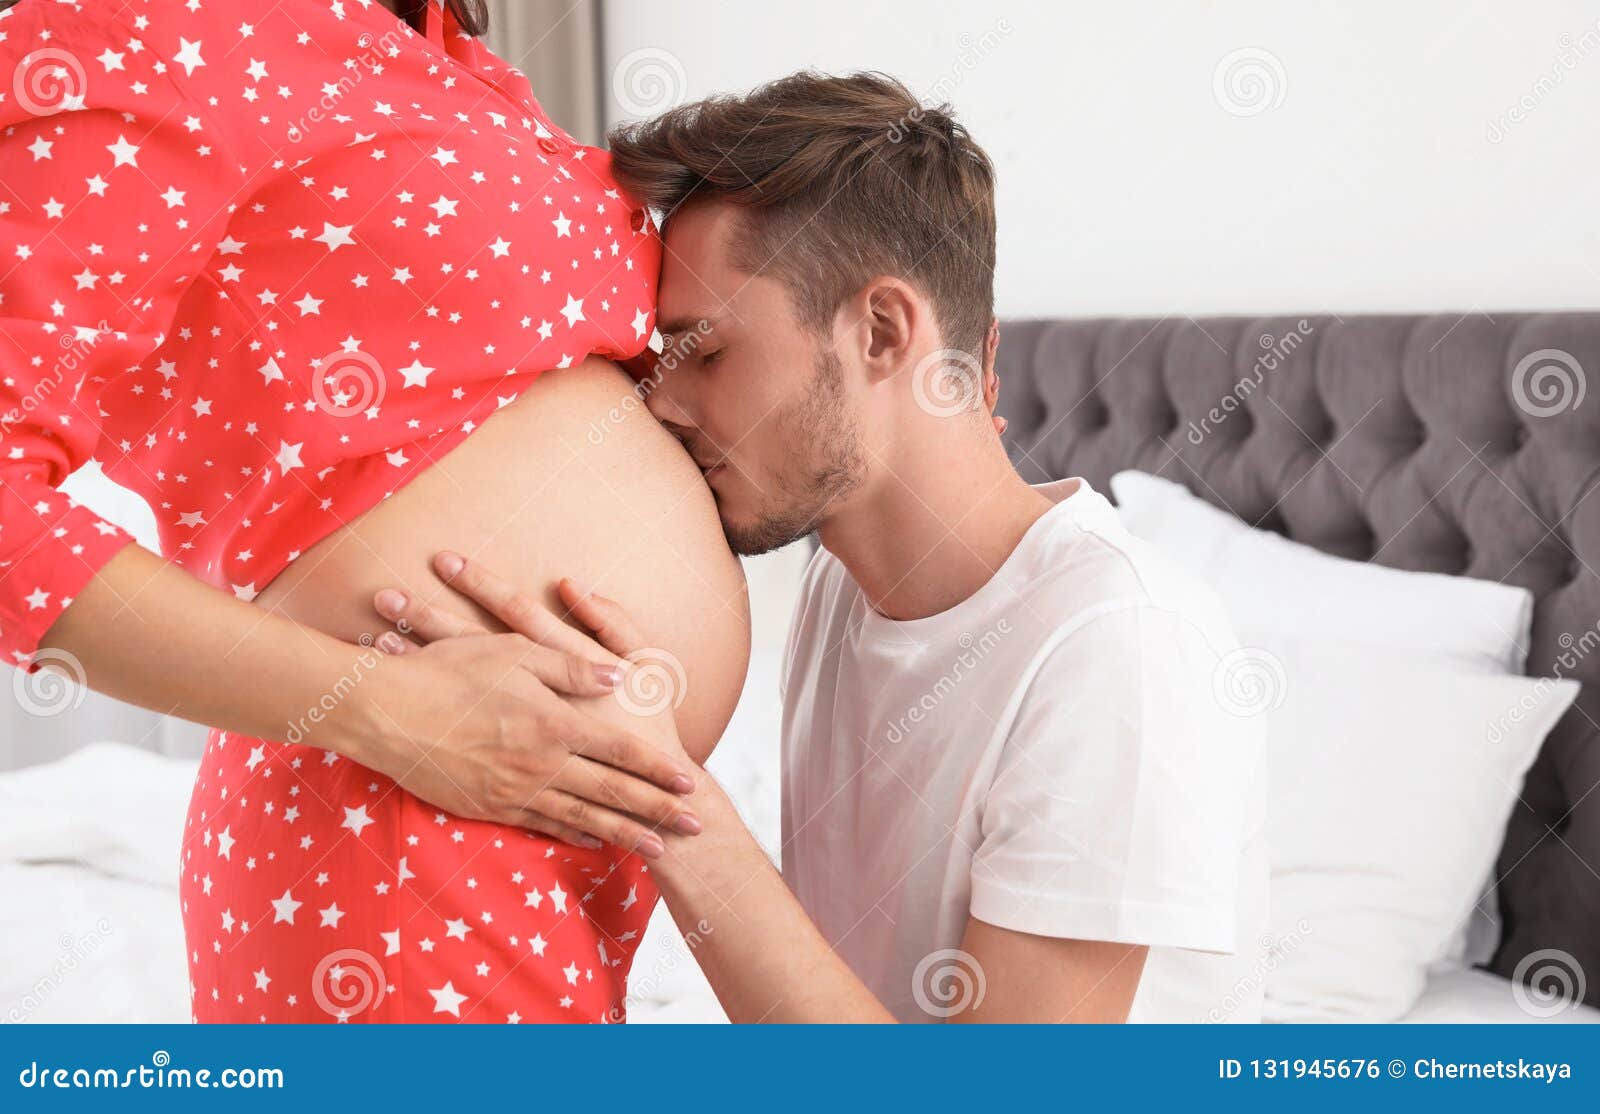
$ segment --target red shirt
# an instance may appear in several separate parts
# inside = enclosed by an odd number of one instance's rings
[[[54,489],[91,457],[153,507],[167,556],[211,583],[249,599],[306,548],[418,474],[541,373],[595,353],[621,359],[641,351],[652,331],[661,246],[647,214],[618,192],[605,152],[581,146],[546,118],[523,78],[431,8],[425,37],[368,0],[293,0],[265,6],[149,0],[73,5],[27,0],[0,15],[0,52],[10,84],[0,83],[0,653],[22,662],[84,583],[130,538]]]

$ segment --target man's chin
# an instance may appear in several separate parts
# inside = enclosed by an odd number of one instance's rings
[[[719,515],[727,542],[734,553],[742,557],[758,556],[784,547],[805,536],[811,530],[792,523],[759,519],[741,519],[731,516],[722,506],[719,498]]]

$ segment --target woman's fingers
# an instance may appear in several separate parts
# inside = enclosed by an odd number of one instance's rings
[[[453,615],[405,592],[390,588],[375,593],[373,604],[379,615],[395,624],[400,633],[412,635],[425,643],[447,638],[492,633],[479,623]],[[386,640],[380,639],[380,645]]]
[[[604,647],[623,658],[646,645],[646,641],[625,611],[616,602],[583,590],[570,578],[563,578],[558,585],[558,591],[563,602],[575,618],[594,633]]]
[[[521,664],[548,688],[560,694],[572,696],[602,696],[611,693],[622,682],[623,670],[621,666],[560,652],[531,642]]]
[[[578,847],[593,850],[600,848],[603,844],[599,839],[533,810],[524,810],[520,826],[526,829]]]
[[[553,784],[583,799],[625,812],[655,827],[668,829],[683,835],[697,835],[703,829],[699,819],[685,806],[681,797],[661,790],[613,768],[579,757],[567,763]]]
[[[661,838],[639,821],[622,813],[593,803],[553,787],[542,792],[530,803],[530,810],[559,820],[569,827],[621,848],[634,850],[649,859],[660,858],[665,849]]]
[[[434,569],[450,587],[498,618],[510,629],[541,645],[570,654],[610,662],[610,654],[592,639],[562,621],[536,599],[487,569],[479,562],[472,562],[452,551],[444,551],[435,556]]]
[[[564,739],[570,752],[603,764],[680,795],[692,793],[696,783],[684,765],[659,748],[632,734],[561,704],[564,713],[557,735]]]

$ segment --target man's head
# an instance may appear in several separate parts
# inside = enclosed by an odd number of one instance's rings
[[[734,549],[755,554],[787,543],[811,530],[875,478],[884,456],[914,428],[954,438],[973,422],[990,429],[981,402],[982,365],[992,316],[995,230],[993,168],[983,152],[944,108],[925,109],[901,83],[875,73],[836,78],[802,72],[740,97],[715,97],[615,131],[610,143],[617,177],[634,196],[667,215],[659,320],[669,345],[650,382],[649,409],[686,444],[706,473]]]

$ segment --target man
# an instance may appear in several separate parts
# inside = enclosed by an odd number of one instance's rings
[[[1210,594],[1124,532],[1108,502],[1078,479],[1033,489],[1012,469],[982,396],[993,348],[994,191],[990,160],[946,111],[926,109],[899,83],[873,74],[836,79],[801,73],[742,96],[685,106],[613,136],[614,164],[624,184],[667,218],[659,320],[667,348],[647,383],[649,408],[700,463],[736,552],[759,554],[817,531],[822,547],[805,575],[783,669],[783,878],[779,877],[720,789],[707,777],[688,802],[704,827],[697,837],[663,833],[668,851],[651,870],[726,1010],[735,1021],[1186,1021],[1258,1019],[1265,908],[1262,742],[1253,721],[1233,717],[1213,696],[1213,671],[1233,639]],[[621,655],[645,645],[624,614],[565,585],[570,612]],[[491,606],[508,590],[481,571],[460,584]]]

